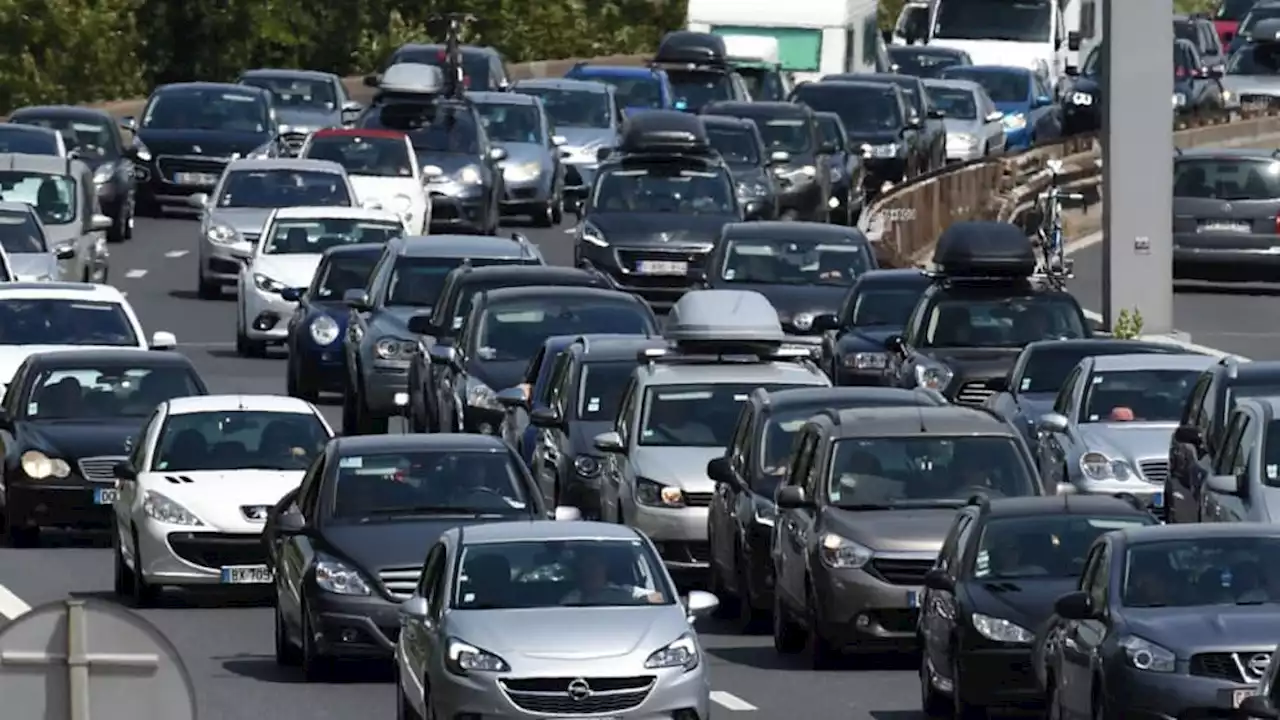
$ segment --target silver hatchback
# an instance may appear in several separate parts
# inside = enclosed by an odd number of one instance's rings
[[[719,602],[712,594],[696,591],[681,599],[651,543],[631,527],[601,523],[538,521],[476,525],[448,530],[428,553],[418,591],[401,606],[401,628],[395,651],[399,719],[478,717],[501,719],[588,717],[592,718],[702,720],[709,718],[710,684],[706,661],[692,621],[713,611]]]

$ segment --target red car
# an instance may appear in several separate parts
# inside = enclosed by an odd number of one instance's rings
[[[1214,24],[1224,47],[1228,45],[1234,37],[1241,21],[1258,0],[1222,0],[1214,16]]]

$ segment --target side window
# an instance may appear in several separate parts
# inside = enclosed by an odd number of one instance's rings
[[[1225,394],[1220,391],[1220,387],[1212,379],[1207,388],[1197,425],[1201,428],[1209,448],[1216,448],[1219,439],[1218,435],[1221,431],[1221,425],[1224,421],[1225,411],[1219,408],[1226,401]]]
[[[567,408],[563,406],[565,401],[563,394],[564,380],[571,365],[571,355],[567,352],[561,352],[552,360],[553,365],[540,397],[535,399],[535,403],[548,407],[560,407],[567,412]]]
[[[444,557],[444,542],[438,542],[428,551],[416,590],[417,594],[430,602],[431,598],[432,581],[435,575],[439,573]]]
[[[805,493],[807,498],[815,499],[823,494],[823,485],[821,477],[823,466],[821,459],[826,446],[818,432],[812,432],[805,450],[808,457],[805,473],[800,479],[804,483]]]
[[[535,383],[540,372],[540,367],[546,355],[546,347],[544,344],[535,354],[527,366],[523,374],[523,382],[531,386]]]
[[[1085,573],[1082,577],[1080,589],[1088,594],[1094,607],[1100,609],[1106,606],[1110,558],[1110,545],[1102,541],[1093,547],[1088,560]]]
[[[370,300],[376,303],[379,299],[376,297],[380,278],[384,270],[393,260],[396,255],[388,250],[383,253],[371,271],[369,276],[368,285],[365,290],[370,295]]]
[[[623,447],[629,447],[630,431],[636,404],[638,387],[633,378],[629,383],[619,406],[619,412],[615,424],[615,428],[622,440]]]
[[[727,449],[727,454],[733,468],[741,474],[745,469],[745,451],[754,413],[751,403],[743,403],[742,407]]]
[[[955,561],[958,556],[959,548],[959,537],[964,528],[972,521],[972,516],[967,513],[962,512],[957,515],[940,551],[936,566],[944,570],[949,570],[955,566]]]
[[[452,312],[453,297],[458,284],[455,273],[450,273],[446,278],[440,292],[437,303],[432,310],[430,317],[431,322],[434,326],[447,328],[451,326],[451,319],[447,318],[446,313]]]
[[[1228,474],[1239,476],[1243,475],[1248,467],[1255,433],[1254,430],[1255,426],[1250,416],[1241,413],[1242,423],[1239,435],[1233,443],[1231,452],[1232,460]]]
[[[953,560],[957,564],[952,566],[956,570],[966,562],[966,555],[970,550],[974,533],[980,529],[978,521],[974,520],[961,527],[957,541],[955,554]]]
[[[1197,419],[1202,414],[1204,398],[1211,379],[1211,373],[1206,372],[1201,375],[1193,389],[1184,408],[1180,423],[1184,425],[1193,424],[1198,424]]]
[[[318,516],[320,492],[323,486],[326,473],[328,453],[321,453],[313,463],[304,480],[304,486],[300,491],[298,498],[298,505],[304,516],[310,520],[314,520]]]
[[[1068,376],[1064,382],[1055,400],[1052,412],[1065,415],[1069,410],[1071,399],[1075,386],[1082,371],[1080,368],[1075,368]]]
[[[925,324],[924,319],[927,315],[932,303],[923,298],[916,305],[907,321],[905,335],[908,345],[919,344],[919,336]],[[904,107],[903,112],[910,112],[909,108]]]
[[[1234,463],[1235,450],[1246,423],[1245,413],[1237,412],[1231,418],[1224,436],[1217,459],[1215,474],[1228,474]]]

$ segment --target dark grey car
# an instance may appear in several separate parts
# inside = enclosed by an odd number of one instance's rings
[[[296,156],[310,133],[320,129],[352,124],[363,109],[363,105],[350,99],[340,78],[332,73],[307,70],[281,69],[255,69],[247,71],[240,76],[238,83],[264,89],[273,94],[280,133],[284,145],[292,156]]]
[[[1280,177],[1273,170],[1280,162],[1276,152],[1263,149],[1205,149],[1179,150],[1174,159],[1173,216],[1175,277],[1244,280],[1258,273],[1271,276],[1280,264],[1280,255],[1272,249],[1280,246]]]
[[[946,164],[946,130],[944,120],[944,113],[933,105],[930,99],[923,79],[909,75],[886,74],[844,74],[823,76],[822,82],[834,81],[871,82],[897,85],[903,92],[909,101],[913,111],[922,124],[922,143],[926,149],[925,156],[928,164],[924,170],[926,171],[942,167]]]

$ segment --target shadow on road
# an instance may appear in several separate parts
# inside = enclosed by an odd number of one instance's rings
[[[189,589],[165,588],[153,606],[145,609],[234,609],[272,607],[273,599],[269,590],[258,589],[240,590],[225,590],[221,589],[201,591]],[[121,599],[113,591],[98,590],[96,591],[73,591],[69,593],[72,597],[103,600],[134,609],[128,602]]]
[[[260,681],[284,684],[301,684],[306,681],[300,669],[280,667],[273,656],[251,655],[238,655],[229,657],[212,657],[212,661],[219,662],[224,670],[231,674]],[[374,683],[382,684],[394,681],[392,666],[389,662],[350,662],[337,665],[327,683],[341,685]]]

